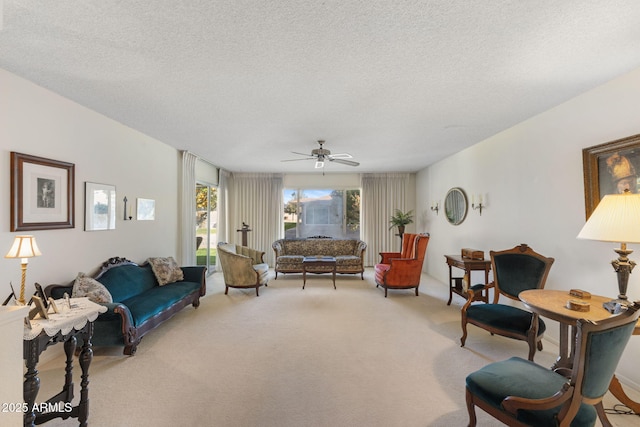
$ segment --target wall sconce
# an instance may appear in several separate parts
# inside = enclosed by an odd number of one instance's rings
[[[42,255],[36,243],[35,237],[31,235],[20,235],[16,236],[12,246],[9,251],[5,256],[5,258],[21,258],[21,283],[20,294],[18,298],[18,305],[26,305],[25,296],[25,286],[28,258]]]
[[[132,209],[133,208],[129,207],[129,214],[127,217],[127,206],[128,200],[126,196],[125,196],[123,200],[124,204],[124,215],[123,220],[132,220]]]
[[[430,208],[431,210],[436,212],[436,215],[438,215],[439,209],[439,202],[433,202]]]
[[[482,213],[482,209],[487,207],[484,203],[483,205],[483,199],[482,194],[478,194],[478,202],[477,204],[475,200],[476,196],[472,194],[472,208],[475,210],[479,210],[479,214],[481,215]]]

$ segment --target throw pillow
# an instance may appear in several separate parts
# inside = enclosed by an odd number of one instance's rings
[[[113,301],[112,296],[106,287],[96,280],[80,272],[78,274],[73,286],[72,293],[72,297],[87,297],[92,301],[96,303],[112,303]]]
[[[148,261],[153,271],[160,286],[179,281],[184,280],[183,272],[173,257],[156,257],[154,258],[149,258]]]

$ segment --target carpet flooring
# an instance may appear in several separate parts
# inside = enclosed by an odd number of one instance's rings
[[[470,325],[466,347],[460,347],[460,308],[464,299],[455,295],[451,306],[447,306],[448,292],[446,285],[424,275],[418,298],[411,290],[389,291],[388,299],[375,285],[372,271],[367,269],[364,281],[358,276],[339,276],[335,291],[329,275],[310,275],[303,291],[301,275],[280,275],[255,297],[255,291],[231,289],[225,296],[220,272],[208,279],[208,292],[197,311],[189,306],[143,339],[134,357],[122,356],[120,348],[95,348],[90,373],[90,426],[173,426],[177,425],[237,427],[435,426],[465,426],[468,420],[464,395],[464,380],[467,374],[491,362],[516,355],[527,358],[526,343],[495,336]],[[41,398],[58,392],[63,382],[64,362],[62,356],[41,366]],[[549,367],[554,360],[558,348],[546,340],[544,351],[536,355],[536,362]],[[640,424],[639,416],[613,415],[609,418],[615,426],[623,427]],[[478,426],[501,425],[478,409]],[[76,420],[53,420],[47,426],[77,426]],[[79,372],[77,368],[76,387],[79,396]]]

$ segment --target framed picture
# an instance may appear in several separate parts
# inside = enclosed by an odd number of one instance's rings
[[[85,231],[108,230],[115,229],[116,217],[116,187],[112,185],[95,183],[89,182],[85,182]]]
[[[49,318],[48,314],[48,310],[45,306],[43,301],[39,296],[33,295],[33,302],[35,307],[30,310],[28,317],[30,320],[34,320],[38,315],[43,319],[47,319]]]
[[[155,200],[149,199],[137,198],[137,220],[155,220]]]
[[[74,228],[74,174],[75,164],[23,154],[11,151],[11,220],[10,231],[17,231]]]
[[[622,193],[627,189],[633,193],[637,193],[640,188],[638,177],[640,173],[640,135],[632,136],[598,145],[583,149],[583,164],[586,219],[588,219],[602,198],[608,194]]]

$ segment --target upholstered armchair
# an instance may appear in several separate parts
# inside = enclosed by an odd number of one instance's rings
[[[225,295],[228,294],[228,288],[255,288],[257,297],[259,295],[259,287],[263,285],[267,287],[268,277],[268,265],[263,261],[264,252],[249,248],[244,246],[224,243],[219,243],[217,247],[217,251],[223,273],[225,284]]]
[[[429,239],[429,233],[417,234],[410,234],[408,233],[403,235],[402,246],[401,252],[380,252],[381,259],[380,263],[375,265],[375,279],[377,287],[383,287],[385,290],[385,298],[389,289],[408,289],[415,288],[415,294],[418,295],[418,291],[425,254]]]
[[[461,347],[465,345],[467,334],[467,324],[472,324],[488,331],[493,334],[526,341],[529,346],[528,359],[532,361],[534,357],[536,349],[542,350],[542,338],[546,328],[544,321],[536,314],[511,304],[500,304],[498,299],[502,296],[513,301],[520,301],[518,296],[521,291],[532,289],[540,289],[544,288],[549,271],[555,259],[539,255],[524,243],[514,248],[502,251],[490,251],[494,281],[487,285],[475,285],[467,291],[467,301],[461,311],[461,321],[463,333],[461,340]],[[494,290],[493,302],[488,304],[484,303],[473,303],[481,300],[482,296],[489,288]]]
[[[634,329],[640,313],[638,309],[640,302],[636,302],[621,314],[596,323],[582,319],[577,321],[576,347],[571,368],[568,372],[554,371],[518,357],[490,364],[468,375],[466,379],[466,397],[470,427],[476,426],[475,405],[503,423],[512,426],[594,426],[598,415],[603,426],[611,426],[606,417],[601,400],[607,391],[623,351]]]

